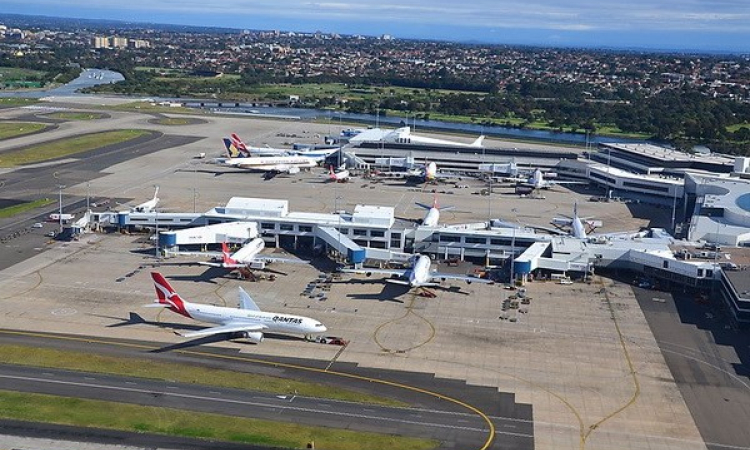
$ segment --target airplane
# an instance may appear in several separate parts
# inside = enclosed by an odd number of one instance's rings
[[[131,211],[136,212],[142,213],[146,213],[153,212],[157,206],[160,200],[158,197],[159,187],[160,186],[156,186],[154,195],[152,199],[143,203],[142,203],[131,208]]]
[[[602,225],[602,221],[595,221],[588,218],[579,218],[577,210],[577,201],[574,205],[572,217],[556,217],[552,219],[551,223],[556,226],[561,227],[571,227],[571,236],[581,239],[586,239],[588,234],[587,227],[591,230]]]
[[[456,147],[479,148],[483,148],[484,135],[479,136],[475,141],[469,144],[433,138],[418,136],[411,133],[410,127],[401,127],[388,133],[382,138],[383,142],[389,143],[408,144],[435,145]]]
[[[264,270],[267,263],[295,263],[304,264],[309,262],[297,259],[281,258],[266,256],[260,256],[261,251],[265,248],[265,243],[262,238],[255,238],[246,244],[236,252],[230,253],[228,246],[225,242],[222,245],[221,262],[198,262],[202,265],[231,269],[247,268],[251,269]]]
[[[269,147],[251,147],[246,145],[237,134],[232,133],[229,139],[224,138],[224,143],[227,150],[231,152],[230,147],[234,147],[237,151],[237,157],[242,156],[248,157],[261,156],[304,156],[320,162],[324,160],[333,153],[339,151],[339,147],[315,148],[308,148],[296,150],[292,149],[281,149]]]
[[[440,286],[440,282],[449,279],[463,280],[468,284],[475,282],[487,284],[493,284],[494,282],[490,280],[463,275],[450,273],[444,273],[431,270],[431,266],[432,262],[429,256],[420,254],[412,258],[413,264],[411,268],[407,269],[377,269],[373,268],[357,269],[341,269],[345,273],[364,274],[367,276],[374,274],[381,274],[390,275],[394,278],[386,279],[386,282],[395,284],[404,285],[414,288],[435,287]]]
[[[191,303],[182,299],[159,272],[151,272],[157,296],[157,300],[143,307],[164,308],[188,318],[203,322],[218,324],[217,326],[178,335],[187,338],[201,337],[225,334],[233,338],[244,338],[255,344],[262,343],[265,332],[302,334],[307,335],[314,333],[324,333],[327,329],[322,323],[314,319],[306,317],[269,312],[263,312],[245,291],[239,286],[240,308],[219,307],[211,305]]]
[[[348,170],[339,168],[341,169],[334,172],[333,167],[334,166],[330,166],[329,174],[327,176],[326,180],[329,182],[334,182],[343,183],[347,182],[351,180],[350,172]]]
[[[556,185],[569,184],[584,184],[586,183],[575,181],[554,181],[545,179],[543,172],[537,168],[529,177],[524,180],[523,178],[509,179],[513,181],[519,181],[521,185],[530,187],[536,190],[543,189],[549,189]]]
[[[269,173],[274,174],[283,173],[294,174],[298,173],[303,169],[316,167],[318,163],[314,159],[302,156],[281,156],[259,157],[249,157],[233,156],[232,150],[228,150],[229,158],[217,160],[217,163],[222,165],[249,170]]]
[[[452,206],[440,208],[438,204],[437,196],[435,196],[433,200],[433,204],[431,206],[417,202],[416,204],[421,207],[428,210],[427,214],[425,216],[422,220],[421,225],[428,227],[437,227],[439,222],[440,214],[440,210],[449,210],[455,208]]]
[[[156,208],[160,200],[158,197],[159,187],[160,186],[156,186],[154,196],[152,199],[137,205],[130,207],[130,212],[145,213],[149,213],[153,212]],[[122,204],[126,206],[128,204]]]
[[[232,133],[229,139],[224,139],[225,147],[228,143],[236,148],[240,154],[247,157],[254,156],[280,156],[289,154],[289,150],[266,147],[257,147],[247,146],[236,133]]]

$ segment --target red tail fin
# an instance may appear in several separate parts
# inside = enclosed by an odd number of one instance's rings
[[[235,264],[236,262],[235,260],[231,258],[231,252],[226,242],[222,242],[222,250],[223,262],[226,264]]]
[[[247,148],[243,141],[241,140],[237,134],[233,133],[232,132],[231,137],[233,142],[237,148],[243,150],[247,150]]]
[[[434,194],[433,204],[433,208],[438,209],[439,209],[438,198],[437,199],[437,194]]]
[[[159,303],[170,305],[169,309],[186,317],[191,317],[187,311],[186,311],[184,302],[162,275],[156,271],[151,273]]]

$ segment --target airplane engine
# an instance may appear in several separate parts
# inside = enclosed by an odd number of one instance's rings
[[[364,274],[368,277],[370,277],[372,274],[372,272],[367,272]]]
[[[239,332],[233,334],[233,338],[241,339],[245,339],[254,344],[259,344],[264,340],[264,336],[262,332]]]
[[[289,174],[296,174],[300,172],[300,168],[298,167],[290,167],[288,171]]]

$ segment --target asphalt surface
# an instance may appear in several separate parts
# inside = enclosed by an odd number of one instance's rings
[[[237,353],[232,350],[213,348],[161,348],[151,343],[132,341],[104,343],[100,340],[60,335],[28,335],[0,331],[0,342],[66,349],[114,356],[146,358],[207,366],[229,370],[300,379],[396,398],[416,408],[389,408],[294,396],[292,392],[280,397],[272,394],[104,375],[6,365],[0,367],[0,389],[16,390],[175,408],[339,428],[423,437],[440,440],[443,444],[440,448],[481,448],[487,437],[488,427],[482,418],[457,404],[446,401],[445,397],[456,398],[477,408],[489,416],[496,428],[496,438],[492,449],[530,449],[534,447],[532,414],[531,405],[516,404],[513,395],[500,393],[495,389],[470,386],[461,381],[440,379],[424,374],[360,368],[352,364],[334,364],[323,361],[262,357]],[[390,384],[373,383],[370,379],[387,381],[430,391],[440,395],[431,395]],[[328,366],[329,374],[306,370],[302,367],[324,369]],[[351,374],[369,379],[342,376],[338,373]],[[86,432],[82,429],[80,439],[85,440]]]
[[[23,201],[36,200],[45,196],[52,199],[57,198],[59,185],[73,185],[93,180],[107,175],[104,170],[123,161],[169,148],[183,145],[199,140],[199,138],[164,134],[153,132],[139,138],[123,143],[112,145],[75,155],[74,160],[67,158],[59,159],[57,164],[38,165],[0,174],[0,206],[6,206]],[[59,203],[55,202],[49,206],[5,219],[0,219],[0,240],[9,246],[9,250],[0,257],[0,269],[4,269],[38,253],[50,239],[45,234],[60,227],[56,224],[45,224],[48,215],[59,211]],[[63,195],[63,209],[65,213],[80,212],[85,209],[85,198]],[[37,222],[44,223],[43,228],[33,229],[31,225]]]
[[[672,293],[634,288],[634,292],[670,370],[708,448],[714,450],[750,448],[750,428],[747,421],[750,415],[750,335],[731,327],[718,298],[707,301],[696,299],[692,293]]]

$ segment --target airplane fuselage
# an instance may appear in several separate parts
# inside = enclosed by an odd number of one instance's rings
[[[440,212],[438,208],[432,206],[428,211],[422,222],[422,226],[433,227],[437,227],[439,222],[440,216]]]
[[[412,287],[418,287],[430,282],[431,278],[430,276],[431,260],[428,256],[423,255],[419,255],[416,259],[414,264],[409,274],[409,285]]]
[[[229,323],[237,324],[245,321],[251,324],[259,324],[264,327],[263,332],[272,332],[302,334],[322,333],[326,331],[326,327],[319,322],[308,317],[232,308],[192,303],[183,301],[184,310],[190,318],[203,322],[221,325]]]

